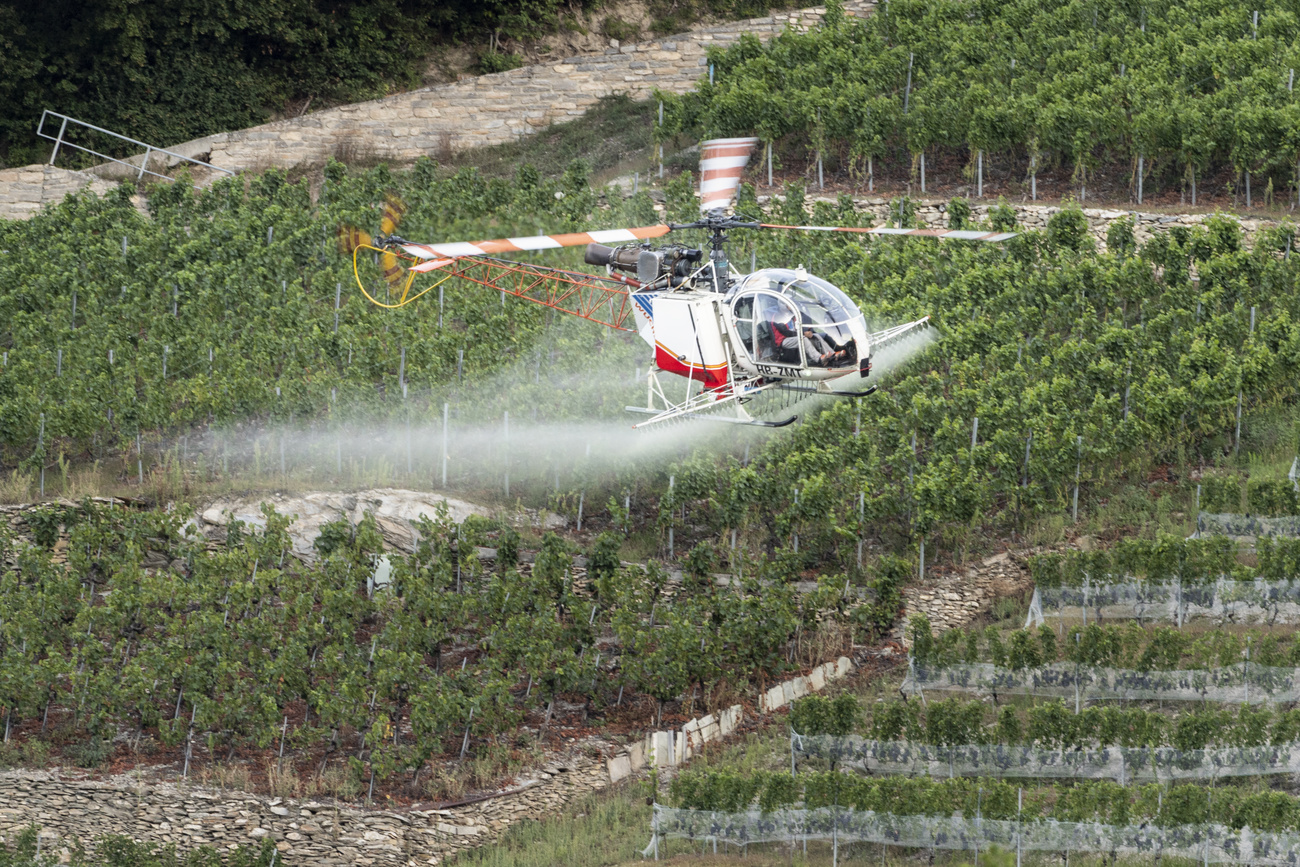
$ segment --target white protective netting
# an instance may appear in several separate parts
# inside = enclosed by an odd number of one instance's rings
[[[1231,747],[1186,751],[1168,747],[1129,748],[1116,746],[1096,748],[1049,750],[1031,746],[983,745],[939,746],[900,741],[877,741],[856,736],[802,735],[792,732],[791,748],[794,758],[819,758],[835,762],[841,767],[876,774],[926,776],[940,778],[966,776],[1084,779],[1111,779],[1124,784],[1130,782],[1160,782],[1184,780],[1209,780],[1237,776],[1259,776],[1300,772],[1300,743],[1253,747]]]
[[[1122,855],[1186,857],[1203,863],[1249,864],[1300,867],[1300,835],[1292,832],[1272,833],[1207,824],[1160,827],[1148,824],[1124,826],[1044,820],[996,820],[955,816],[913,816],[850,810],[845,808],[788,809],[762,814],[756,808],[741,814],[684,810],[655,805],[652,823],[654,836],[643,854],[650,856],[661,838],[724,842],[735,845],[808,841],[865,842],[926,849],[983,850],[995,845],[1007,850],[1028,851],[1111,853]]]
[[[1179,582],[1155,583],[1136,581],[1093,584],[1089,581],[1078,587],[1043,587],[1035,589],[1026,625],[1041,625],[1046,617],[1078,617],[1086,622],[1123,619],[1162,620],[1183,623],[1195,618],[1210,618],[1223,622],[1268,624],[1300,622],[1300,579],[1239,581],[1222,578],[1212,583],[1185,585]]]
[[[985,663],[951,665],[940,668],[928,668],[913,662],[901,688],[904,693],[919,694],[926,690],[935,690],[1007,695],[1074,698],[1077,703],[1091,699],[1200,701],[1255,704],[1300,701],[1300,668],[1271,667],[1245,662],[1208,669],[1143,671],[1081,666],[1065,661],[1033,669],[1008,669]]]
[[[1197,537],[1207,534],[1223,535],[1243,539],[1266,537],[1278,537],[1293,538],[1300,537],[1300,516],[1264,517],[1231,513],[1213,513],[1202,511],[1197,515]]]

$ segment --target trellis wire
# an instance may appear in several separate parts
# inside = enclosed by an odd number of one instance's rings
[[[646,857],[657,856],[659,838],[722,842],[742,846],[754,843],[791,843],[804,840],[877,843],[911,848],[973,851],[999,846],[1007,850],[1059,852],[1066,851],[1105,852],[1124,855],[1185,857],[1208,863],[1268,865],[1272,867],[1295,867],[1300,864],[1300,834],[1289,832],[1265,832],[1244,828],[1237,830],[1215,823],[1163,826],[1148,824],[1120,826],[1089,822],[1063,822],[1055,820],[992,819],[977,817],[900,815],[835,807],[811,809],[784,809],[765,814],[756,809],[735,813],[684,810],[655,805],[652,820],[652,840],[642,854]]]
[[[841,766],[870,773],[948,778],[966,776],[1013,778],[1112,779],[1119,783],[1186,780],[1211,780],[1239,776],[1259,776],[1300,772],[1300,742],[1252,747],[1227,747],[1197,750],[1180,750],[1173,747],[1127,747],[1115,746],[1051,749],[1027,745],[982,744],[934,745],[903,741],[879,741],[858,736],[804,735],[791,732],[791,759],[822,758]]]
[[[1300,701],[1300,668],[1271,667],[1245,662],[1206,669],[1142,671],[1078,665],[1070,662],[1060,662],[1032,669],[1009,669],[985,663],[961,664],[931,669],[912,661],[900,691],[906,694],[922,694],[924,689],[989,694],[1091,699],[1202,701],[1248,704]]]

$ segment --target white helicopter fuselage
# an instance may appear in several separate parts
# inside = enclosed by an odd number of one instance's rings
[[[855,383],[869,373],[871,348],[864,318],[840,290],[800,270],[766,269],[733,280],[726,294],[691,288],[633,293],[638,334],[653,348],[655,365],[659,370],[701,382],[706,389],[720,389],[737,378],[826,383],[834,390],[856,391]]]

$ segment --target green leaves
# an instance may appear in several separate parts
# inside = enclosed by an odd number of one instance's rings
[[[830,699],[814,695],[799,700],[792,705],[789,723],[792,729],[802,735],[829,735],[842,736],[854,733],[862,716],[862,708],[856,696],[847,692]]]

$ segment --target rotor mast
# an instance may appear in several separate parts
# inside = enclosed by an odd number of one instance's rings
[[[726,231],[735,228],[761,228],[760,222],[740,220],[733,216],[727,216],[722,209],[715,209],[705,214],[700,220],[685,224],[668,224],[672,230],[693,229],[703,229],[709,234],[710,260],[713,264],[715,277],[713,291],[718,292],[725,292],[727,288],[729,263],[725,251],[727,236]]]

